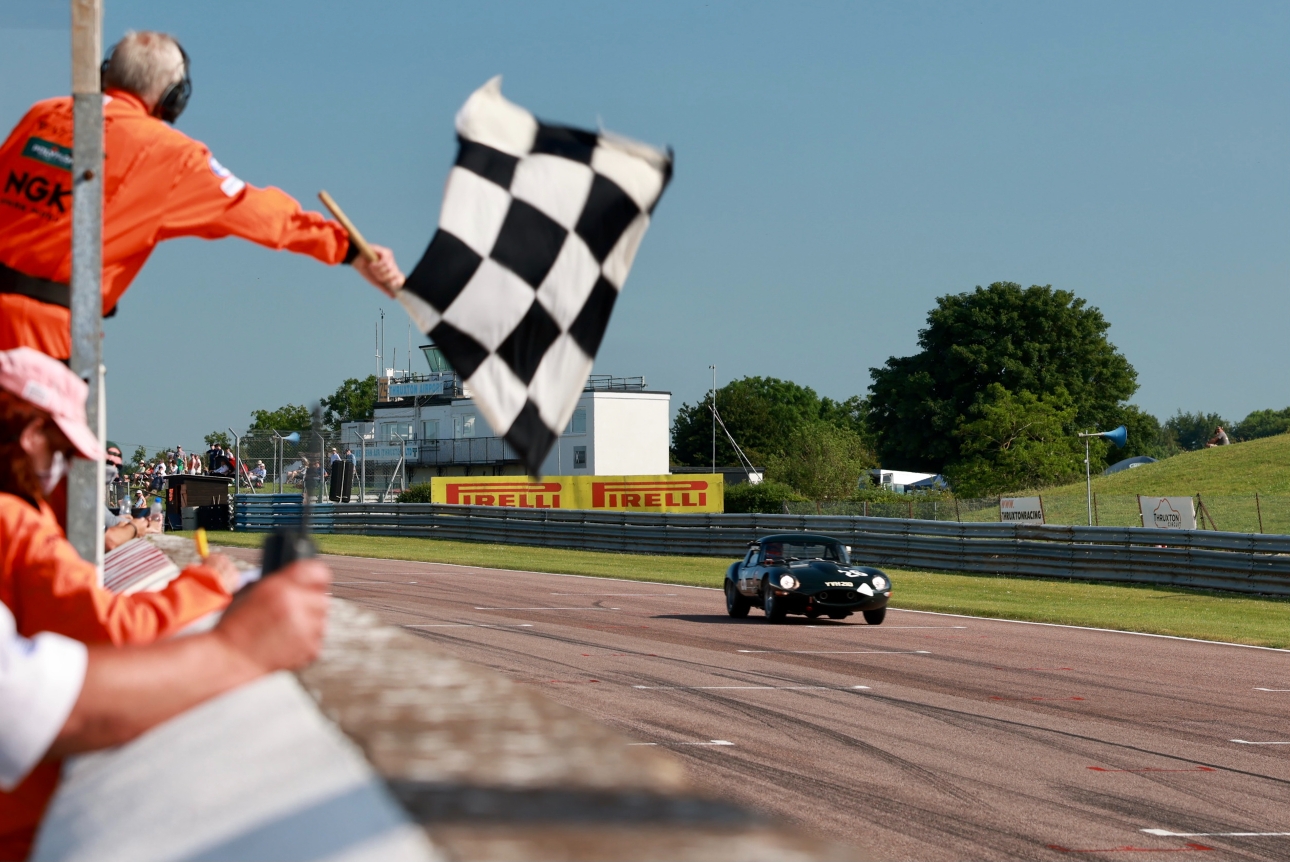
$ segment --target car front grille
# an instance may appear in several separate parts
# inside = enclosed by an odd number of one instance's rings
[[[814,599],[816,603],[831,604],[842,604],[853,603],[861,599],[860,595],[854,591],[846,591],[838,590],[830,591],[826,590],[815,594]]]

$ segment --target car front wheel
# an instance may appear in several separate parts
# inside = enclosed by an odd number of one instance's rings
[[[780,598],[776,596],[773,588],[771,588],[768,582],[763,582],[763,609],[767,622],[779,622],[783,620],[786,614],[783,602]]]
[[[880,625],[884,621],[886,613],[886,607],[876,609],[863,611],[864,618],[867,624],[872,625]]]
[[[742,618],[747,616],[751,607],[751,603],[748,598],[742,595],[732,581],[725,580],[725,591],[726,605],[729,616],[735,618]]]

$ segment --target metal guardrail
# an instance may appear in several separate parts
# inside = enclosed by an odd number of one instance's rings
[[[311,526],[316,532],[415,537],[621,552],[634,554],[740,556],[751,538],[772,533],[806,531],[831,535],[852,546],[854,558],[869,564],[904,568],[1172,585],[1290,596],[1290,536],[1116,527],[1032,526],[822,515],[706,514],[631,513],[391,503],[387,504],[327,504],[312,507]],[[235,502],[235,530],[255,532],[300,522],[302,507],[299,495],[239,495]]]

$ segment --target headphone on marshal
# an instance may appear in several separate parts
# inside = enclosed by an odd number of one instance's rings
[[[173,42],[179,50],[182,58],[183,72],[181,79],[170,86],[161,96],[152,112],[153,116],[173,124],[185,109],[192,93],[192,82],[190,74],[190,62],[187,53],[177,40]],[[101,78],[101,88],[115,50],[115,45],[113,49],[103,61],[100,68]]]

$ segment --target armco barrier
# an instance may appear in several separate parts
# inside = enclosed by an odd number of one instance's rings
[[[311,529],[317,532],[418,537],[647,554],[740,556],[751,538],[772,533],[806,531],[831,535],[853,546],[853,556],[865,563],[906,568],[1163,584],[1290,596],[1290,536],[1116,527],[1029,526],[986,523],[964,523],[848,516],[634,513],[390,503],[386,504],[324,504],[311,508]],[[237,531],[264,531],[280,525],[299,524],[303,512],[298,495],[239,495],[234,504]]]

